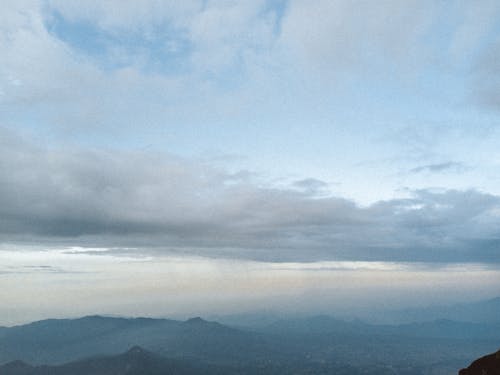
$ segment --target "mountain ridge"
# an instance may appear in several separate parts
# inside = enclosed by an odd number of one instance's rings
[[[157,375],[174,374],[178,375],[225,374],[231,374],[230,370],[219,366],[215,366],[207,364],[194,364],[186,360],[168,359],[146,350],[138,346],[134,346],[125,352],[117,355],[109,356],[96,356],[74,361],[59,365],[43,365],[35,366],[29,365],[22,361],[17,360],[0,366],[0,374],[5,375],[116,375]]]
[[[395,368],[409,366],[417,371],[423,367],[458,369],[482,353],[489,352],[498,344],[498,327],[484,331],[468,333],[457,339],[455,331],[467,331],[465,327],[477,328],[477,325],[443,320],[424,324],[393,326],[375,326],[359,321],[345,321],[325,315],[319,315],[307,319],[283,320],[266,329],[242,330],[197,317],[182,321],[165,319],[109,317],[93,315],[75,319],[50,319],[4,329],[0,334],[0,364],[18,360],[25,361],[10,365],[22,368],[29,364],[35,366],[60,366],[83,358],[115,356],[133,349],[128,355],[144,350],[172,360],[188,360],[194,363],[236,368],[265,368],[286,373],[300,369],[305,373],[339,373],[356,374],[352,366],[367,368],[372,365],[385,367],[385,363]],[[350,371],[340,368],[341,364],[349,367]],[[376,374],[386,374],[381,367]]]

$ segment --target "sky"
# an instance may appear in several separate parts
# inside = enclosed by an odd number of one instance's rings
[[[52,316],[76,316],[94,313],[158,316],[230,312],[258,309],[333,312],[349,308],[361,310],[382,302],[388,306],[432,304],[491,297],[500,295],[500,4],[496,1],[408,1],[274,0],[260,1],[5,0],[0,6],[0,287],[0,326]]]

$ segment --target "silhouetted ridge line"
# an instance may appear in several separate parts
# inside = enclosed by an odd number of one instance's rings
[[[459,375],[500,375],[500,350],[495,353],[490,354],[482,357],[476,360],[468,367],[459,371]]]

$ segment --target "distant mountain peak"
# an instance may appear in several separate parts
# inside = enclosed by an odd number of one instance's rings
[[[209,322],[205,320],[200,317],[194,317],[185,321],[186,324],[205,324]]]
[[[127,351],[126,354],[135,354],[133,355],[142,354],[149,354],[149,352],[141,347],[136,345],[137,346],[134,346]]]
[[[79,318],[75,319],[78,320],[90,320],[88,321],[97,320],[101,320],[108,319],[110,318],[100,315],[89,315]]]
[[[16,360],[5,364],[2,368],[3,370],[16,371],[31,369],[33,367],[21,360]]]

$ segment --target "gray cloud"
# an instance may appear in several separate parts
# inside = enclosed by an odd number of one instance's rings
[[[500,65],[499,61],[500,55],[500,38],[493,41],[486,52],[482,56],[481,60],[474,66],[473,73],[473,88],[471,92],[472,99],[478,104],[487,108],[496,110],[500,109],[500,79],[498,78],[500,70]]]
[[[300,191],[302,191],[307,194],[316,194],[320,195],[328,190],[329,184],[323,181],[313,178],[306,178],[293,182],[292,186]]]
[[[432,164],[423,165],[413,168],[408,171],[411,173],[417,173],[426,172],[430,173],[451,172],[463,172],[468,168],[462,163],[451,161],[447,162]]]
[[[69,245],[126,247],[155,252],[172,250],[209,256],[220,256],[278,261],[334,259],[420,261],[475,261],[498,262],[500,197],[473,190],[422,190],[414,191],[412,198],[381,201],[366,207],[361,207],[351,200],[282,188],[264,188],[248,179],[235,179],[233,173],[173,156],[142,152],[133,152],[42,148],[3,129],[0,134],[0,240],[4,242],[33,241],[39,243],[56,242]]]
[[[5,274],[36,274],[40,273],[47,274],[57,274],[76,273],[80,273],[82,272],[71,271],[58,267],[51,266],[47,265],[26,265],[22,266],[8,266],[0,267],[0,275]]]
[[[471,3],[466,6],[462,23],[455,32],[454,42],[451,46],[451,52],[456,53],[452,58],[456,61],[467,61],[463,56],[472,55],[473,59],[469,58],[470,67],[468,69],[468,100],[473,103],[483,108],[496,110],[500,109],[500,81],[499,77],[500,67],[500,40],[498,32],[500,25],[500,7],[499,2],[488,0],[475,3]],[[497,123],[493,121],[489,124],[480,124],[481,127],[496,127]]]

